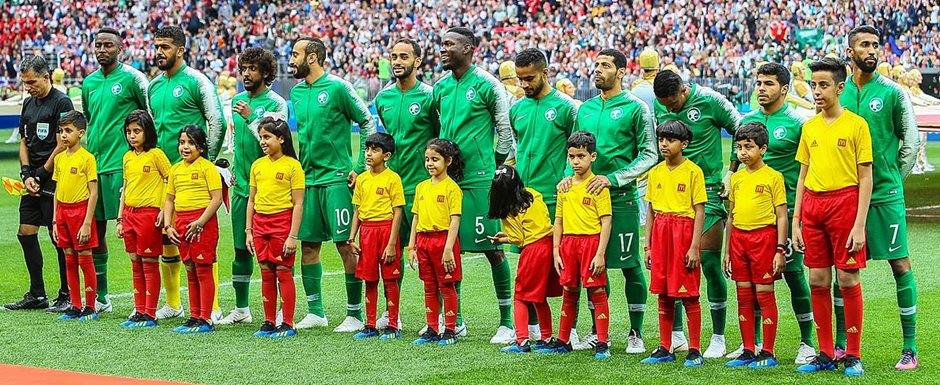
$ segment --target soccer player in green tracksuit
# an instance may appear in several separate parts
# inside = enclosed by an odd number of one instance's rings
[[[657,99],[653,106],[657,122],[661,124],[666,121],[675,120],[683,122],[691,128],[694,137],[683,153],[701,168],[705,175],[706,190],[708,201],[705,206],[705,220],[701,256],[702,271],[707,283],[706,290],[710,308],[713,332],[709,346],[703,354],[704,358],[717,358],[727,354],[724,334],[726,319],[727,283],[721,267],[721,251],[727,212],[721,197],[726,189],[722,175],[723,163],[720,130],[724,129],[731,135],[738,127],[741,116],[732,104],[723,96],[709,88],[684,82],[678,74],[669,70],[659,71],[654,81],[654,92]],[[725,178],[731,177],[729,170]],[[735,167],[737,162],[731,162]]]
[[[298,238],[302,241],[301,273],[308,304],[308,313],[302,321],[296,324],[297,329],[327,326],[328,322],[323,309],[322,284],[323,269],[319,254],[322,242],[333,241],[344,263],[347,302],[345,319],[333,332],[355,332],[362,329],[362,303],[363,281],[355,277],[356,257],[349,242],[352,207],[351,188],[358,173],[364,170],[363,150],[366,137],[376,131],[376,126],[365,102],[361,100],[350,83],[323,70],[327,49],[320,39],[303,37],[294,42],[290,56],[289,70],[293,77],[302,80],[291,89],[290,96],[298,126],[299,157],[306,176],[303,220]],[[356,122],[360,128],[360,150],[355,168],[351,160],[351,122]]]
[[[154,37],[157,65],[163,73],[151,81],[147,92],[157,134],[157,144],[164,152],[172,164],[182,160],[178,151],[179,133],[184,127],[191,124],[196,125],[207,131],[209,142],[208,159],[216,159],[220,149],[226,124],[220,103],[214,87],[207,77],[197,70],[187,66],[183,60],[186,40],[183,30],[177,26],[170,26],[159,29]],[[163,286],[166,292],[166,305],[157,311],[157,319],[163,319],[182,316],[182,309],[180,299],[180,274],[181,264],[178,248],[172,245],[165,245],[160,267]],[[216,297],[212,316],[213,320],[220,320],[221,314]],[[213,268],[217,283],[217,268]]]
[[[880,32],[872,26],[859,26],[849,33],[849,54],[854,65],[853,73],[847,80],[839,101],[844,107],[864,118],[870,128],[874,155],[873,167],[873,190],[867,218],[867,245],[869,258],[875,260],[885,260],[889,262],[895,279],[903,340],[901,357],[895,368],[899,370],[910,370],[917,367],[916,325],[917,299],[917,287],[909,256],[907,227],[903,181],[910,173],[915,161],[919,138],[912,104],[909,95],[898,84],[876,72],[881,48]],[[844,349],[846,341],[844,314],[840,290],[834,290],[836,294],[836,317],[837,321],[836,358]]]
[[[639,249],[639,214],[637,204],[636,180],[658,162],[655,140],[655,120],[650,110],[642,100],[622,88],[622,79],[626,75],[627,57],[617,49],[606,49],[599,52],[594,61],[594,81],[601,94],[584,102],[579,109],[574,130],[591,132],[597,139],[597,160],[592,166],[597,176],[588,186],[588,192],[598,193],[605,188],[610,188],[613,215],[612,220],[610,238],[606,251],[606,269],[620,269],[625,279],[625,295],[627,300],[630,323],[626,352],[632,354],[640,354],[646,351],[642,336],[642,328],[648,289]]]
[[[500,315],[499,326],[490,343],[509,344],[514,338],[511,304],[512,288],[510,267],[499,245],[494,244],[486,237],[496,234],[499,229],[499,220],[488,219],[489,191],[493,173],[497,164],[502,164],[512,153],[513,139],[508,116],[511,99],[502,84],[491,74],[472,64],[473,52],[478,43],[473,31],[462,27],[450,28],[444,35],[441,47],[441,58],[444,69],[449,70],[434,86],[433,97],[435,108],[439,111],[440,137],[455,142],[461,152],[465,163],[464,178],[459,182],[463,195],[463,202],[459,236],[462,252],[484,253],[491,266]],[[462,317],[458,314],[458,329],[465,329]]]
[[[566,151],[567,138],[572,134],[580,102],[551,87],[547,73],[548,62],[543,52],[535,48],[529,48],[519,52],[514,59],[517,75],[524,93],[524,97],[514,102],[510,109],[510,123],[516,136],[516,168],[525,185],[541,193],[548,208],[550,219],[555,217],[557,184],[564,177],[567,166]],[[539,335],[534,308],[529,311],[529,335]],[[573,328],[570,340],[574,348],[584,346]]]
[[[81,92],[83,112],[89,122],[86,130],[88,150],[96,157],[98,173],[98,199],[94,214],[97,226],[99,246],[92,250],[97,280],[97,308],[99,312],[110,312],[112,308],[108,295],[107,267],[108,251],[106,239],[107,221],[118,219],[120,190],[123,185],[122,158],[128,147],[124,133],[124,119],[131,111],[139,109],[148,110],[148,99],[147,94],[148,80],[144,74],[130,66],[119,61],[118,55],[125,49],[120,32],[110,28],[102,28],[95,35],[94,52],[100,68],[83,80]]]
[[[800,164],[795,158],[803,124],[808,119],[797,114],[795,107],[786,102],[790,81],[790,74],[786,67],[776,63],[767,63],[758,68],[755,85],[757,98],[760,108],[745,115],[741,120],[741,124],[756,122],[763,124],[767,128],[769,141],[764,157],[766,164],[783,175],[786,189],[788,211],[791,223],[795,203],[796,185],[800,170]],[[790,246],[786,258],[786,266],[783,275],[791,294],[791,303],[799,326],[801,342],[794,362],[799,365],[810,362],[816,354],[813,341],[813,321],[809,287],[803,264],[803,254]],[[737,358],[743,351],[743,345],[739,350],[729,354],[728,358]],[[756,335],[760,335],[761,323],[755,323]]]
[[[400,237],[402,245],[407,245],[413,216],[411,210],[414,202],[415,186],[428,178],[428,172],[424,164],[424,150],[427,143],[439,134],[439,121],[436,110],[432,109],[432,86],[417,80],[417,69],[421,66],[422,51],[418,43],[410,39],[401,39],[393,45],[390,55],[391,70],[395,80],[378,93],[374,100],[379,119],[387,132],[393,137],[397,152],[388,162],[388,167],[401,176],[405,197],[405,204],[401,226]],[[376,322],[376,328],[381,330],[388,325],[387,312]]]
[[[246,244],[246,216],[249,188],[249,174],[252,163],[264,155],[260,145],[258,126],[262,118],[270,113],[279,116],[286,122],[289,114],[286,101],[269,87],[277,77],[277,60],[271,52],[258,47],[253,47],[245,50],[238,58],[238,67],[245,89],[231,99],[235,151],[232,164],[234,181],[231,191],[231,207],[232,235],[234,246],[234,259],[232,265],[232,284],[235,294],[235,308],[217,324],[251,323],[252,319],[249,306],[249,288],[254,262]]]

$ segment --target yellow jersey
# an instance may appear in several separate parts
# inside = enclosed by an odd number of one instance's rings
[[[178,211],[188,211],[206,208],[211,200],[209,191],[222,190],[221,176],[213,164],[205,158],[200,157],[190,165],[183,160],[172,166],[168,180],[166,194],[174,196],[174,208]]]
[[[776,207],[786,204],[786,190],[782,174],[769,166],[765,165],[752,173],[746,166],[732,174],[730,181],[729,200],[734,203],[732,215],[732,225],[736,228],[743,230],[752,230],[776,224]]]
[[[562,228],[563,234],[578,235],[588,235],[601,234],[601,217],[613,215],[609,189],[603,189],[599,196],[588,193],[587,186],[594,178],[594,174],[590,173],[584,180],[578,183],[573,183],[567,192],[559,191],[556,206],[556,218],[562,219]]]
[[[462,192],[456,182],[448,177],[436,183],[429,179],[421,182],[416,186],[414,202],[412,212],[417,215],[417,232],[425,232],[448,231],[450,224],[451,216],[462,214]]]
[[[700,167],[688,159],[684,159],[682,163],[671,171],[665,160],[649,170],[646,199],[656,213],[677,215],[695,219],[694,205],[707,202],[704,175]]]
[[[352,199],[352,203],[357,206],[359,219],[363,221],[384,221],[393,219],[393,208],[405,206],[403,186],[400,176],[389,168],[385,168],[382,172],[375,174],[368,170],[357,176]]]
[[[831,123],[827,123],[821,113],[814,116],[804,124],[795,160],[808,167],[804,182],[805,187],[814,192],[822,192],[833,191],[859,184],[857,165],[871,163],[873,159],[871,136],[867,122],[861,117],[845,108],[842,115]]]
[[[124,183],[124,204],[129,207],[151,207],[162,208],[164,197],[164,190],[171,166],[166,154],[160,148],[154,148],[139,154],[132,150],[126,152],[122,158]]]
[[[502,230],[510,239],[512,243],[523,247],[541,239],[552,233],[552,223],[548,214],[548,209],[541,194],[532,188],[526,188],[526,190],[533,195],[533,200],[529,208],[515,216],[508,217],[501,220]]]
[[[97,174],[96,161],[93,155],[84,148],[78,145],[76,150],[70,153],[69,150],[64,151],[55,156],[54,161],[54,169],[52,178],[56,181],[55,199],[59,202],[66,203],[76,203],[89,199],[90,195],[90,191],[88,187],[88,182],[97,180]]]
[[[293,208],[292,190],[304,190],[305,175],[298,160],[283,154],[278,160],[273,160],[268,156],[264,156],[254,161],[249,171],[249,186],[255,188],[254,203],[254,211],[263,214],[275,214]]]

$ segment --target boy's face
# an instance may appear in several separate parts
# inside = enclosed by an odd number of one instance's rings
[[[365,164],[371,168],[377,167],[383,164],[391,157],[391,153],[385,151],[381,148],[377,146],[367,146],[365,153]]]
[[[688,146],[688,141],[681,141],[675,138],[659,137],[658,142],[660,152],[664,158],[671,159],[682,154],[682,150]]]
[[[281,146],[283,143],[284,139],[277,136],[265,130],[260,130],[259,134],[261,138],[261,147],[263,151],[266,155],[270,155],[281,151]]]
[[[201,154],[200,150],[194,141],[185,133],[180,135],[178,150],[181,156],[186,162],[191,163],[198,159]]]
[[[738,160],[748,166],[752,166],[761,160],[768,146],[758,146],[753,139],[748,139],[746,140],[742,140],[736,141],[735,145],[736,153]]]
[[[579,175],[583,175],[590,172],[592,163],[596,160],[597,152],[590,152],[586,149],[582,147],[568,147],[567,152],[568,160],[574,172]]]
[[[836,83],[831,72],[823,71],[817,71],[813,73],[810,85],[813,91],[815,104],[817,108],[824,110],[839,103],[839,97],[845,86],[844,82]]]
[[[145,140],[145,134],[141,126],[138,123],[134,122],[127,125],[125,129],[126,138],[129,144],[136,149],[142,147]]]
[[[74,126],[70,124],[66,124],[59,127],[59,134],[60,140],[65,147],[71,148],[79,143],[80,139],[84,133],[84,130],[80,130]]]

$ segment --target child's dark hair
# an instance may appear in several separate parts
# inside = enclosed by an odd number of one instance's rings
[[[76,110],[72,110],[62,114],[59,119],[58,124],[60,128],[65,125],[69,125],[81,131],[86,130],[87,125],[87,121],[84,115],[80,112]]]
[[[282,153],[287,156],[296,159],[297,157],[294,147],[291,132],[289,126],[284,120],[266,115],[259,123],[259,135],[261,130],[266,131],[276,137],[283,139],[281,146]]]
[[[751,122],[743,125],[737,129],[734,135],[734,142],[740,141],[753,140],[755,144],[759,147],[767,146],[769,141],[767,129],[763,123],[757,122]]]
[[[450,159],[450,164],[446,170],[449,177],[456,181],[459,181],[463,179],[464,161],[459,149],[455,143],[449,140],[440,138],[436,138],[429,141],[429,142],[425,148],[433,150],[441,155],[446,159]]]
[[[523,182],[518,173],[512,166],[506,165],[500,165],[495,171],[489,196],[489,208],[488,217],[495,219],[504,219],[511,216],[515,216],[529,208],[534,200],[534,196],[530,192],[526,190]]]
[[[823,59],[814,62],[809,65],[809,69],[813,72],[830,72],[836,84],[845,82],[847,75],[845,64],[842,60],[834,58],[824,57]]]
[[[365,144],[366,148],[377,148],[381,149],[385,153],[390,153],[394,154],[396,150],[395,145],[394,138],[389,134],[381,132],[377,132],[370,135],[366,138]]]
[[[153,119],[147,111],[138,109],[133,111],[125,118],[124,125],[125,131],[131,123],[135,123],[140,126],[144,134],[144,139],[142,145],[143,151],[149,151],[157,146],[157,136]],[[134,149],[132,145],[128,142],[130,149]],[[127,140],[126,135],[125,136],[125,140]]]
[[[676,120],[670,120],[656,127],[656,134],[657,138],[662,138],[673,139],[681,141],[692,141],[692,133],[689,127],[683,122]]]
[[[188,125],[180,131],[179,139],[184,134],[186,134],[190,141],[193,142],[200,151],[200,156],[208,159],[208,139],[205,130],[195,125]]]
[[[596,153],[596,139],[593,134],[585,131],[577,131],[572,133],[567,140],[566,149],[573,148],[582,148],[591,153]]]

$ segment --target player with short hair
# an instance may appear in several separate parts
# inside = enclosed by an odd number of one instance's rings
[[[721,252],[725,221],[727,213],[722,200],[731,171],[727,172],[724,181],[722,177],[723,159],[721,145],[720,130],[724,129],[731,135],[739,124],[741,117],[734,105],[723,96],[710,88],[686,82],[675,72],[668,70],[658,72],[654,80],[654,92],[657,99],[654,107],[657,121],[661,123],[671,120],[677,120],[686,124],[692,131],[692,139],[684,152],[687,158],[700,167],[705,175],[708,202],[705,206],[705,219],[702,242],[702,271],[706,281],[706,291],[711,311],[713,333],[708,347],[702,355],[706,358],[717,358],[726,354],[725,331],[726,318],[727,284],[721,266]],[[737,161],[731,163],[731,170],[737,170]]]
[[[88,121],[87,140],[88,151],[94,155],[97,162],[99,191],[95,215],[98,239],[103,240],[92,252],[97,276],[97,307],[99,311],[111,312],[112,307],[108,294],[107,264],[109,255],[106,239],[107,221],[117,219],[121,189],[123,183],[122,162],[126,149],[124,130],[124,119],[134,110],[148,110],[148,80],[144,74],[133,67],[121,62],[119,55],[124,51],[123,34],[115,29],[105,27],[98,30],[93,43],[95,56],[100,68],[85,78],[81,86],[82,109]]]
[[[899,370],[910,370],[917,367],[916,323],[917,311],[917,286],[910,259],[903,181],[911,172],[915,161],[918,144],[918,130],[910,97],[903,88],[887,77],[876,73],[881,47],[880,31],[868,25],[857,27],[850,32],[848,52],[854,65],[840,99],[841,105],[865,119],[871,132],[873,152],[882,155],[874,157],[872,165],[873,188],[867,223],[867,253],[872,260],[888,260],[895,280],[903,340],[901,357],[895,367]],[[839,347],[845,347],[845,323],[837,321],[844,316],[839,296],[836,290],[837,345],[835,358],[839,358]]]
[[[377,129],[367,106],[348,81],[325,72],[324,66],[327,58],[326,47],[319,38],[301,37],[294,42],[290,55],[289,71],[294,78],[302,80],[291,89],[290,98],[297,120],[300,163],[304,166],[306,181],[303,221],[299,235],[302,250],[301,269],[304,290],[307,295],[308,314],[295,326],[299,329],[327,326],[328,322],[323,309],[322,286],[323,269],[320,259],[320,249],[324,241],[333,241],[342,259],[345,273],[347,305],[345,320],[335,328],[333,332],[354,332],[363,329],[361,300],[364,283],[355,276],[356,256],[349,242],[352,210],[352,189],[358,173],[364,170],[365,139]],[[360,126],[360,151],[355,164],[351,162],[350,129],[353,121]]]
[[[278,68],[276,59],[271,52],[259,47],[252,47],[245,50],[238,58],[238,69],[246,89],[232,98],[231,102],[235,152],[232,169],[234,181],[231,191],[231,214],[234,251],[234,258],[232,264],[232,284],[235,294],[235,308],[217,324],[224,325],[238,323],[252,323],[252,318],[249,306],[249,287],[254,263],[246,244],[246,213],[249,190],[250,170],[254,162],[264,156],[260,143],[259,124],[266,116],[273,115],[278,119],[286,121],[289,114],[286,100],[269,88],[277,76]]]

